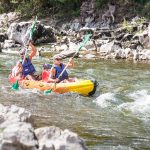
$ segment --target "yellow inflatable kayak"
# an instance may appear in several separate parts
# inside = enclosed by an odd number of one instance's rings
[[[75,82],[61,83],[57,83],[55,87],[54,84],[55,83],[49,83],[42,81],[38,81],[24,80],[20,80],[19,82],[19,86],[27,89],[33,89],[35,88],[40,90],[43,91],[47,90],[52,89],[53,92],[59,93],[61,94],[69,92],[73,92],[81,94],[87,96],[93,95],[95,93],[97,85],[97,82],[95,81],[79,79],[79,80]],[[16,81],[17,80],[13,77],[9,77],[9,80],[11,84],[15,83]]]

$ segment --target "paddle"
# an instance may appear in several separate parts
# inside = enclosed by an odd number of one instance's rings
[[[27,43],[26,44],[29,43],[32,38],[33,34],[35,30],[35,25],[37,21],[37,15],[33,23],[32,24],[31,29],[29,35],[29,39]],[[13,91],[14,90],[18,90],[19,86],[18,80],[16,80],[16,81],[12,86]],[[24,63],[25,59],[27,54],[28,48],[26,48],[25,53],[22,64]],[[24,43],[24,47],[25,46],[25,42],[22,43]]]
[[[83,42],[80,46],[75,54],[73,55],[71,59],[73,59],[76,55],[86,43],[92,35],[93,34],[88,34]],[[52,92],[53,88],[56,87],[57,82],[55,81],[51,89],[44,91],[44,94],[48,94]],[[59,76],[58,79],[61,77],[69,65],[70,63],[70,61],[69,61]]]

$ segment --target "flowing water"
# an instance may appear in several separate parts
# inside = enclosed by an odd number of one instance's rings
[[[35,89],[31,90],[19,89],[19,91],[15,91],[11,90],[11,86],[9,85],[8,80],[9,69],[13,66],[19,57],[1,54],[0,55],[0,69],[4,69],[0,71],[0,103],[7,105],[13,104],[24,107],[32,113],[34,117],[34,127],[49,126],[57,126],[63,129],[67,128],[79,134],[85,141],[88,149],[93,150],[146,150],[150,149],[150,65],[148,64],[136,63],[123,61],[107,60],[88,61],[79,59],[76,60],[76,67],[70,70],[69,73],[80,78],[95,79],[100,83],[94,96],[90,97],[86,97],[73,93],[68,93],[61,95],[52,93],[49,95],[45,95],[41,92]],[[51,62],[51,60],[42,58],[35,58],[33,62],[39,72],[41,71],[42,67],[41,67],[44,62]]]

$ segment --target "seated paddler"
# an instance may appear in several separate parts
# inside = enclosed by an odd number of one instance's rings
[[[17,63],[15,67],[14,67],[12,71],[12,75],[17,77],[21,79],[36,80],[38,80],[39,76],[35,74],[36,71],[34,65],[32,63],[32,59],[36,54],[37,51],[34,45],[30,42],[29,45],[28,50],[24,49],[26,48],[21,49],[19,53],[20,55],[21,60],[18,62]],[[31,50],[31,53],[30,54],[26,54],[26,50],[27,51],[30,50]]]
[[[69,63],[67,64],[65,64],[62,62],[62,58],[60,57],[58,56],[60,55],[55,55],[53,58],[53,66],[51,67],[50,74],[48,81],[49,82],[58,82],[56,83],[61,82],[74,82],[75,80],[75,78],[69,78],[68,72],[67,72],[65,68],[66,66],[67,65],[67,68],[73,68],[74,66],[74,61],[71,57],[69,60]]]

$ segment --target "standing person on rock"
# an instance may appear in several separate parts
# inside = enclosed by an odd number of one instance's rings
[[[18,52],[20,53],[20,57],[21,59],[12,70],[12,76],[14,76],[18,79],[24,79],[33,80],[37,80],[40,78],[38,77],[40,76],[36,75],[35,74],[36,71],[34,66],[31,61],[32,61],[32,59],[36,54],[37,50],[34,45],[30,42],[29,45],[28,49],[31,49],[31,53],[28,55],[25,54],[25,50],[24,48],[20,50],[22,51]]]

